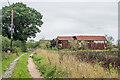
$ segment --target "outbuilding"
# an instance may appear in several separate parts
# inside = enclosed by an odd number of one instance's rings
[[[103,36],[58,36],[56,42],[56,46],[57,46],[61,49],[69,49],[70,48],[69,45],[71,41],[76,40],[77,40],[79,46],[78,49],[82,49],[83,46],[86,42],[88,49],[101,50],[107,49],[107,39]]]

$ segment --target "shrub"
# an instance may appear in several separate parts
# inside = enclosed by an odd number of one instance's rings
[[[22,45],[22,41],[18,40],[14,41],[13,42],[13,46],[18,47],[20,47],[21,49]]]
[[[78,45],[77,40],[73,40],[72,42],[71,40],[69,47],[73,50],[77,50],[78,49]]]
[[[3,37],[2,35],[2,51],[6,51],[5,52],[9,49],[10,49],[10,39],[6,38],[8,37]]]
[[[114,38],[113,37],[109,35],[105,35],[107,39],[107,47],[111,52],[111,48],[112,50],[114,48],[113,44]]]
[[[51,43],[48,41],[41,41],[39,45],[39,46],[41,49],[45,49],[50,48]]]
[[[39,41],[29,40],[31,41],[26,42],[26,47],[31,50],[32,48],[36,48],[40,47],[39,44],[40,46]]]
[[[56,46],[56,40],[54,39],[50,41],[51,45],[50,48],[51,46],[51,48]]]
[[[13,51],[11,52],[17,53],[21,51],[21,48],[17,47],[13,47]]]
[[[88,47],[88,45],[87,41],[82,41],[81,44],[82,42],[82,47],[81,48],[86,50],[90,49]]]
[[[7,50],[11,50],[12,51],[10,52],[15,52],[15,53],[20,51],[24,51],[25,52],[26,51],[26,47],[25,42],[23,42],[19,40],[13,41],[13,43],[12,48],[13,46],[12,50],[10,47],[11,40],[9,38],[5,37],[2,36],[2,51],[7,52]]]
[[[114,48],[112,44],[108,42],[107,47],[110,51]]]
[[[57,50],[59,49],[55,46],[56,47],[52,47],[52,50]]]
[[[26,52],[27,48],[26,47],[26,43],[24,42],[22,42],[22,45],[21,50],[24,52]]]
[[[99,64],[101,66],[103,66],[104,62],[103,64],[103,61],[100,61]]]
[[[2,60],[4,60],[8,58],[9,56],[9,54],[5,53],[7,52],[2,51]]]

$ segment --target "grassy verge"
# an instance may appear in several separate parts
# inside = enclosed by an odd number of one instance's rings
[[[66,73],[63,71],[61,71],[61,69],[55,66],[51,66],[50,64],[46,62],[44,58],[40,57],[39,57],[36,55],[33,56],[34,61],[37,66],[38,70],[40,70],[41,74],[46,78],[56,78],[60,77],[58,78],[67,77]]]
[[[31,53],[32,52],[28,52],[28,53],[21,57],[17,63],[17,64],[14,70],[12,78],[31,78],[31,77],[27,68],[28,61],[27,63],[28,58]]]
[[[14,54],[10,53],[12,54],[10,54],[3,52],[2,57],[2,74],[6,68],[7,68],[10,63],[20,55],[24,52],[19,52],[18,55]]]

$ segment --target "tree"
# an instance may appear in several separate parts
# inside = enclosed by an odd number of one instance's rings
[[[75,50],[77,50],[79,45],[78,44],[77,40],[74,40],[70,42],[69,45],[70,49]]]
[[[27,41],[27,38],[36,37],[36,33],[40,32],[39,27],[41,27],[42,23],[43,24],[42,20],[41,20],[43,16],[37,11],[34,9],[26,6],[26,4],[20,3],[16,3],[9,6],[6,6],[2,8],[2,32],[3,36],[5,36],[9,38],[11,38],[11,12],[12,8],[14,10],[13,15],[14,15],[13,22],[14,22],[13,27],[13,39],[16,40]]]
[[[88,45],[88,41],[83,41],[81,42],[82,44],[81,48],[85,50],[88,50],[89,49]]]
[[[107,47],[110,51],[113,47],[113,43],[114,39],[113,37],[109,35],[105,35],[105,36],[107,39],[107,45],[108,43]]]
[[[56,45],[56,39],[54,39],[50,41],[51,45],[50,48],[57,46]]]
[[[29,49],[33,48],[35,43],[35,41],[31,39],[31,41],[30,39],[27,43],[26,41],[26,47]]]
[[[50,48],[50,44],[51,45],[49,40],[45,40],[41,39],[40,41],[39,39],[39,46],[38,47],[42,49],[45,49]]]
[[[117,47],[119,51],[120,49],[120,39],[118,39],[117,42]]]

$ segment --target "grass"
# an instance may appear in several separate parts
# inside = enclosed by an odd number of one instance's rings
[[[24,52],[19,52],[17,56],[14,52],[14,54],[12,53],[9,54],[4,52],[2,54],[2,74],[4,71],[12,61],[16,59],[17,57],[23,53]]]
[[[76,52],[86,51],[84,52],[89,51],[93,52],[100,51],[100,52],[103,51],[110,51],[109,49],[105,50],[96,50],[86,49],[88,50],[84,49],[85,50],[81,49],[77,49],[75,50],[69,49],[60,49],[59,51],[64,52],[69,51],[67,52],[72,51],[78,51]],[[54,48],[50,48],[49,50],[58,51],[58,50],[57,47],[52,47]],[[119,50],[115,48],[114,47],[111,51],[117,51]]]
[[[33,56],[34,61],[37,66],[38,70],[40,70],[41,74],[46,78],[55,78],[60,77],[58,78],[62,77],[66,77],[67,76],[65,72],[63,70],[62,72],[60,68],[56,68],[56,66],[52,66],[48,63],[47,63],[45,59],[41,57],[41,58],[36,55]]]
[[[108,50],[89,50],[91,49],[86,50],[78,49],[78,50],[66,49],[60,49],[62,50],[58,50],[62,52],[67,51],[75,51],[79,52],[83,51],[87,52],[86,51],[94,52],[98,52],[101,51],[99,52],[104,51],[110,51]],[[114,51],[113,49],[112,51]]]
[[[28,53],[22,56],[17,63],[17,64],[14,70],[12,78],[31,78],[31,77],[27,68],[28,61],[27,63],[28,58],[31,53],[32,52],[28,52]]]
[[[107,69],[104,68],[96,62],[97,63],[93,64],[83,61],[80,61],[76,59],[76,56],[72,55],[63,55],[59,53],[56,51],[47,50],[43,50],[37,49],[35,52],[34,58],[36,65],[37,63],[38,68],[42,73],[44,77],[53,77],[62,78],[60,77],[65,78],[118,78],[118,71],[111,68],[111,71],[113,72],[111,72]],[[53,74],[49,76],[45,76],[51,72],[53,72],[55,73],[51,73]],[[49,70],[51,69],[53,68],[53,70],[51,71]]]

